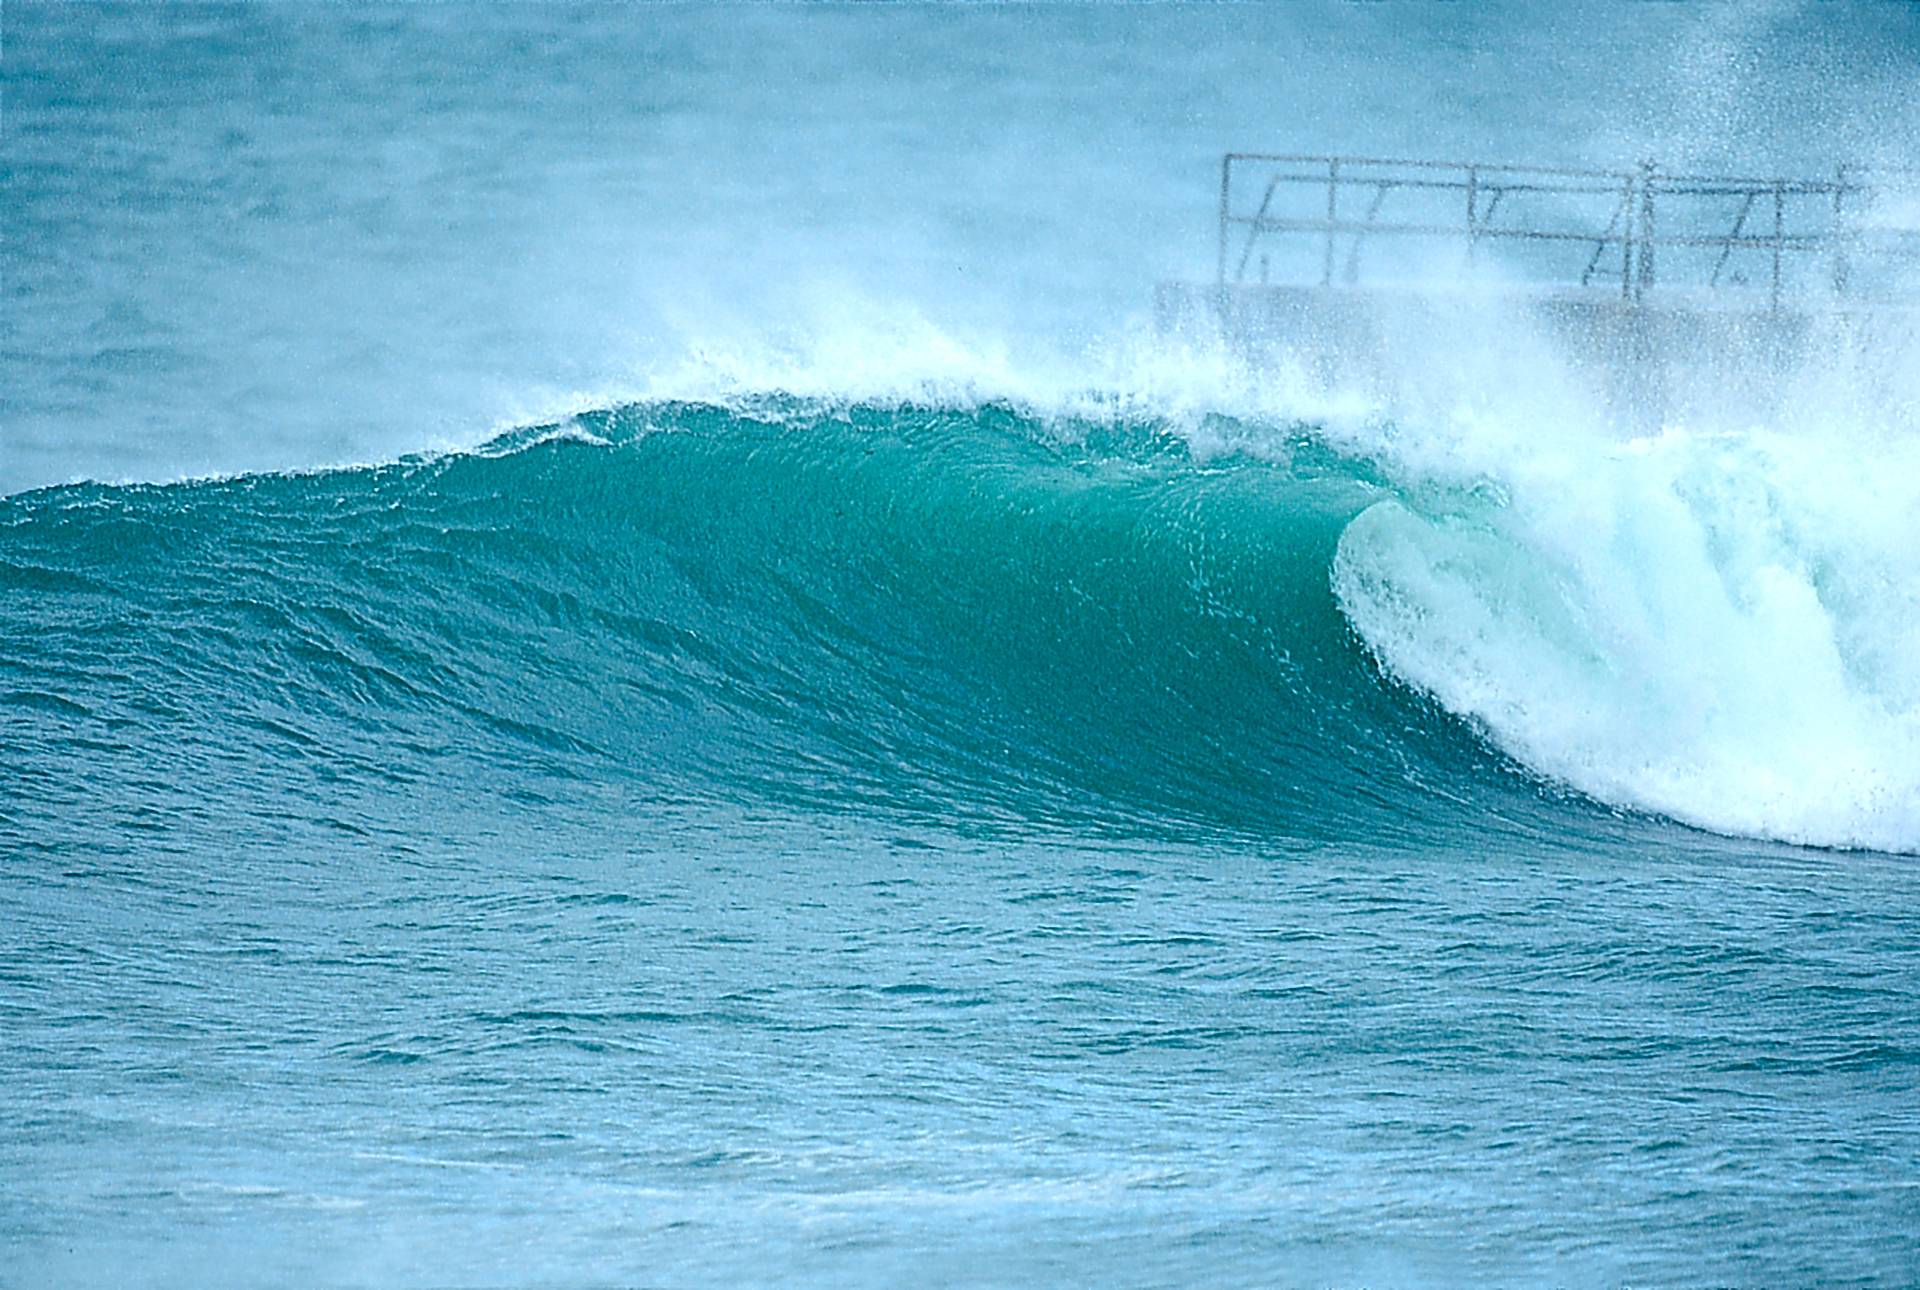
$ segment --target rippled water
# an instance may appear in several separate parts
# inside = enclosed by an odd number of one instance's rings
[[[65,915],[33,951],[60,983],[56,1009],[15,1009],[12,1050],[9,1239],[23,1266],[91,1281],[106,1268],[150,1277],[157,1249],[171,1277],[453,1284],[740,1280],[1130,1281],[1901,1282],[1913,1264],[1913,918],[1859,898],[1866,882],[1905,898],[1912,885],[1893,863],[1832,866],[1652,835],[1631,864],[1543,848],[1537,855],[1433,858],[1355,846],[1299,849],[998,839],[751,820],[554,848],[535,817],[503,821],[490,845],[302,846],[303,863],[170,866],[168,880],[99,908],[100,872],[34,884],[32,908]]]

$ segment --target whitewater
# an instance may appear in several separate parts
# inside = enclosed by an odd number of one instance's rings
[[[1910,156],[1920,32],[1911,14],[1782,4],[1642,14],[1633,40],[1601,9],[999,9],[7,7],[0,514],[0,1284],[1103,1284],[1909,1284],[1920,1271],[1920,914],[1920,364],[1910,328],[1822,337],[1764,418],[1705,384],[1659,424],[1623,427],[1549,339],[1469,294],[1473,324],[1398,338],[1387,381],[1340,380],[1147,320],[1154,280],[1205,277],[1219,151],[1264,143],[1612,165],[1649,151],[1752,173]]]

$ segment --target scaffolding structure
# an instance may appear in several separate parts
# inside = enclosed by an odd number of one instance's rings
[[[1624,171],[1320,155],[1227,153],[1221,163],[1216,288],[1280,282],[1335,288],[1372,284],[1380,275],[1367,272],[1386,243],[1451,246],[1469,269],[1479,266],[1488,247],[1501,247],[1507,266],[1533,285],[1613,290],[1629,304],[1642,304],[1659,283],[1692,288],[1765,290],[1768,309],[1776,312],[1818,294],[1843,301],[1898,292],[1911,278],[1905,267],[1920,259],[1920,172],[1842,165],[1829,179],[1753,178],[1672,173],[1652,162]]]

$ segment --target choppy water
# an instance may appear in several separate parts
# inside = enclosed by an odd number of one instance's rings
[[[1288,108],[1320,144],[1570,159],[1676,137],[1675,105],[1713,109],[1686,149],[1778,163],[1830,143],[1898,150],[1919,42],[1906,11],[1656,12],[1657,45],[1622,43],[1596,11],[1537,24],[1419,9],[1082,11],[6,9],[7,263],[0,528],[0,1284],[324,1284],[1911,1284],[1920,1274],[1920,654],[1920,457],[1908,369],[1803,373],[1777,425],[1681,425],[1625,442],[1545,372],[1512,389],[1447,353],[1417,405],[1376,407],[1137,334],[1150,277],[1205,262],[1208,164]],[[1792,55],[1798,73],[1745,100],[1753,63]]]

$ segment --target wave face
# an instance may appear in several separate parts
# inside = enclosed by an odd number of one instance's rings
[[[0,502],[0,587],[17,644],[0,657],[0,715],[39,801],[80,803],[103,781],[220,787],[220,801],[369,801],[394,784],[570,801],[597,784],[658,806],[699,802],[1072,827],[1246,831],[1298,840],[1558,836],[1619,827],[1610,805],[1714,828],[1832,846],[1920,846],[1919,573],[1898,521],[1912,497],[1848,493],[1779,443],[1676,438],[1551,457],[1490,473],[1461,442],[1422,457],[1391,426],[1349,430],[1269,419],[1041,415],[1013,403],[767,397],[628,405],[505,436],[481,451],[351,469],[150,486],[71,485]]]

